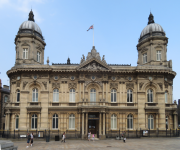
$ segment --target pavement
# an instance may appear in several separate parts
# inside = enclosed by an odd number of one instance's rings
[[[96,141],[78,140],[66,140],[66,143],[62,143],[59,141],[52,141],[48,142],[42,141],[36,141],[36,139],[34,139],[34,143],[32,147],[26,148],[27,143],[25,142],[27,141],[13,141],[15,146],[18,146],[18,150],[28,150],[26,149],[33,150],[56,150],[60,149],[79,150],[115,150],[119,149],[128,150],[176,150],[180,149],[180,137],[162,138],[147,138],[149,137],[141,139],[127,139],[125,144],[122,140],[109,139]]]

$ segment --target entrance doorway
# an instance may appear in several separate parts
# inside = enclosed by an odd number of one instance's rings
[[[99,114],[97,113],[89,113],[88,116],[88,131],[92,133],[90,134],[97,134],[97,132],[99,128]]]

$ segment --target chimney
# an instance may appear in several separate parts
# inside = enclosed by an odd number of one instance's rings
[[[3,89],[4,88],[9,90],[9,86],[7,85],[3,85]]]

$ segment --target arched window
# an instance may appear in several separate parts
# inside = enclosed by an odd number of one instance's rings
[[[152,89],[148,89],[147,94],[147,96],[148,102],[153,102],[153,93]]]
[[[111,102],[116,102],[116,91],[117,90],[113,89],[111,91]]]
[[[129,114],[127,117],[127,128],[129,129],[133,129],[133,115]]]
[[[58,127],[58,116],[59,115],[55,114],[53,116],[53,122],[51,123],[53,123],[52,127],[53,129],[57,129]]]
[[[17,102],[21,101],[20,100],[20,90],[17,90]]]
[[[18,129],[19,125],[19,116],[17,115],[15,119],[16,119],[15,123],[16,121],[15,128],[16,129]]]
[[[90,102],[96,102],[96,90],[95,89],[91,89],[90,94]]]
[[[148,129],[154,129],[154,120],[153,115],[149,115],[148,118]]]
[[[116,129],[117,127],[117,118],[115,114],[114,113],[111,117],[111,129]]]
[[[31,119],[31,128],[33,129],[37,129],[37,115],[35,114],[34,113]]]
[[[71,102],[75,102],[75,89],[70,89],[69,100]]]
[[[129,89],[127,91],[127,102],[133,102],[132,97],[132,91],[133,90]]]
[[[69,117],[69,129],[75,129],[75,118],[74,114],[71,114]]]
[[[59,100],[59,90],[58,89],[54,89],[53,92],[53,102],[58,102]]]
[[[165,92],[165,103],[169,102],[168,101],[168,94],[166,90]]]
[[[37,52],[37,62],[40,62],[40,52]]]
[[[8,96],[5,96],[4,99],[5,104],[8,100]]]
[[[166,116],[166,129],[168,129],[168,116]]]
[[[34,102],[38,102],[38,89],[34,88],[36,89],[33,89],[33,97],[32,101]]]

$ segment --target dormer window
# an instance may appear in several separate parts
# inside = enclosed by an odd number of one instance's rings
[[[161,61],[161,51],[157,51],[157,61]]]
[[[144,53],[143,56],[143,64],[147,63],[147,53]]]
[[[23,50],[23,59],[28,59],[28,50],[29,49],[25,48]]]
[[[37,52],[37,62],[40,62],[40,52]]]

